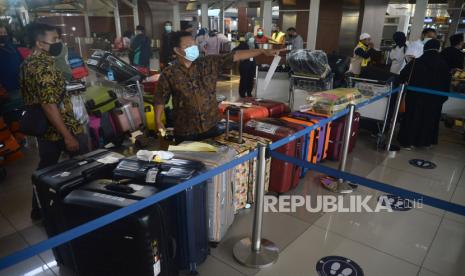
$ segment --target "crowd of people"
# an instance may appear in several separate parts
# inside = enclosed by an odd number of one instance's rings
[[[373,64],[376,64],[381,53],[374,48],[370,35],[365,33],[360,36],[360,42],[356,45],[348,73],[355,76],[372,79],[391,81],[396,85],[403,84],[445,92],[450,92],[452,72],[458,69],[464,70],[465,53],[463,52],[464,42],[464,33],[455,34],[449,37],[450,46],[441,51],[441,43],[437,38],[436,30],[431,28],[425,28],[418,40],[408,43],[406,36],[403,32],[397,32],[392,36],[395,43],[389,54],[391,62],[390,68],[384,70],[379,67],[374,68]],[[447,97],[425,94],[407,90],[403,102],[405,110],[401,123],[398,139],[402,148],[409,150],[415,147],[430,148],[438,143],[439,125],[442,113],[442,107]]]

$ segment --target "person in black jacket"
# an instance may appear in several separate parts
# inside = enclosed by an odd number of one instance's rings
[[[140,25],[136,27],[136,35],[133,40],[130,47],[133,52],[133,62],[135,66],[141,67],[149,69],[150,65],[151,49],[151,42],[149,38],[145,34],[145,27]]]
[[[172,35],[173,35],[172,31],[172,24],[170,21],[166,21],[164,25],[163,37],[162,40],[160,56],[160,68],[162,69],[166,67],[170,62],[174,60],[173,56]]]
[[[464,36],[463,33],[461,33],[453,35],[449,38],[451,46],[444,49],[441,53],[442,57],[444,58],[450,69],[450,70],[455,69],[464,69],[465,54],[462,50],[464,45]]]
[[[438,138],[439,126],[443,103],[447,100],[447,97],[421,93],[407,90],[405,100],[406,110],[401,125],[398,139],[401,145],[404,149],[411,150],[412,146],[417,147],[424,147],[428,148],[438,143]],[[409,62],[401,72],[400,77],[401,83],[406,83],[412,86],[448,92],[451,80],[451,75],[447,64],[439,53],[440,43],[438,39],[433,39],[424,44],[424,52],[422,56]]]
[[[250,59],[240,61],[239,67],[240,77],[239,94],[241,98],[248,97],[252,97],[252,93],[254,86],[254,81],[256,69],[256,61],[252,58]],[[255,39],[253,33],[247,32],[244,39],[233,51],[240,50],[258,49],[258,45],[255,43]]]

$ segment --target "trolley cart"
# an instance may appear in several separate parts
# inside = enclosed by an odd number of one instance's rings
[[[362,108],[357,111],[361,114],[362,121],[364,119],[369,119],[373,120],[377,122],[378,132],[376,135],[377,137],[377,149],[384,144],[385,138],[385,133],[387,126],[389,116],[389,112],[391,100],[391,95],[388,96]],[[354,87],[358,89],[364,97],[370,98],[378,95],[392,91],[392,83],[388,82],[369,79],[360,78],[352,77],[348,77],[347,83],[349,87]]]
[[[289,99],[289,105],[292,111],[299,111],[306,106],[306,101],[307,97],[313,93],[333,89],[333,84],[334,74],[330,74],[325,78],[306,76],[292,74],[290,78]]]

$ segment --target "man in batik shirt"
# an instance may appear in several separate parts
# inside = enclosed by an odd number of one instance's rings
[[[74,115],[73,109],[69,95],[65,93],[65,81],[60,71],[56,68],[54,58],[52,57],[59,55],[64,45],[59,41],[59,37],[55,27],[44,24],[34,23],[27,27],[29,40],[33,49],[33,54],[23,62],[20,72],[20,83],[22,96],[26,105],[40,105],[45,113],[50,125],[45,135],[41,137],[37,137],[40,162],[39,160],[38,170],[58,163],[60,156],[63,151],[67,151],[71,155],[81,154],[88,151],[88,147],[87,136],[83,134],[83,128]],[[31,218],[36,219],[40,219],[40,213],[37,202],[33,194]]]

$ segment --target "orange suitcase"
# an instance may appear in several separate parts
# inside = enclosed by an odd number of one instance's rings
[[[249,121],[253,119],[269,118],[269,113],[268,108],[261,106],[257,106],[249,104],[239,103],[231,103],[231,104],[222,102],[219,106],[219,111],[221,115],[222,113],[223,118],[226,118],[225,112],[227,107],[231,106],[235,106],[239,107],[244,110],[243,111],[243,120],[244,124]],[[231,120],[238,122],[240,121],[239,114],[240,113],[231,112],[230,119]]]

